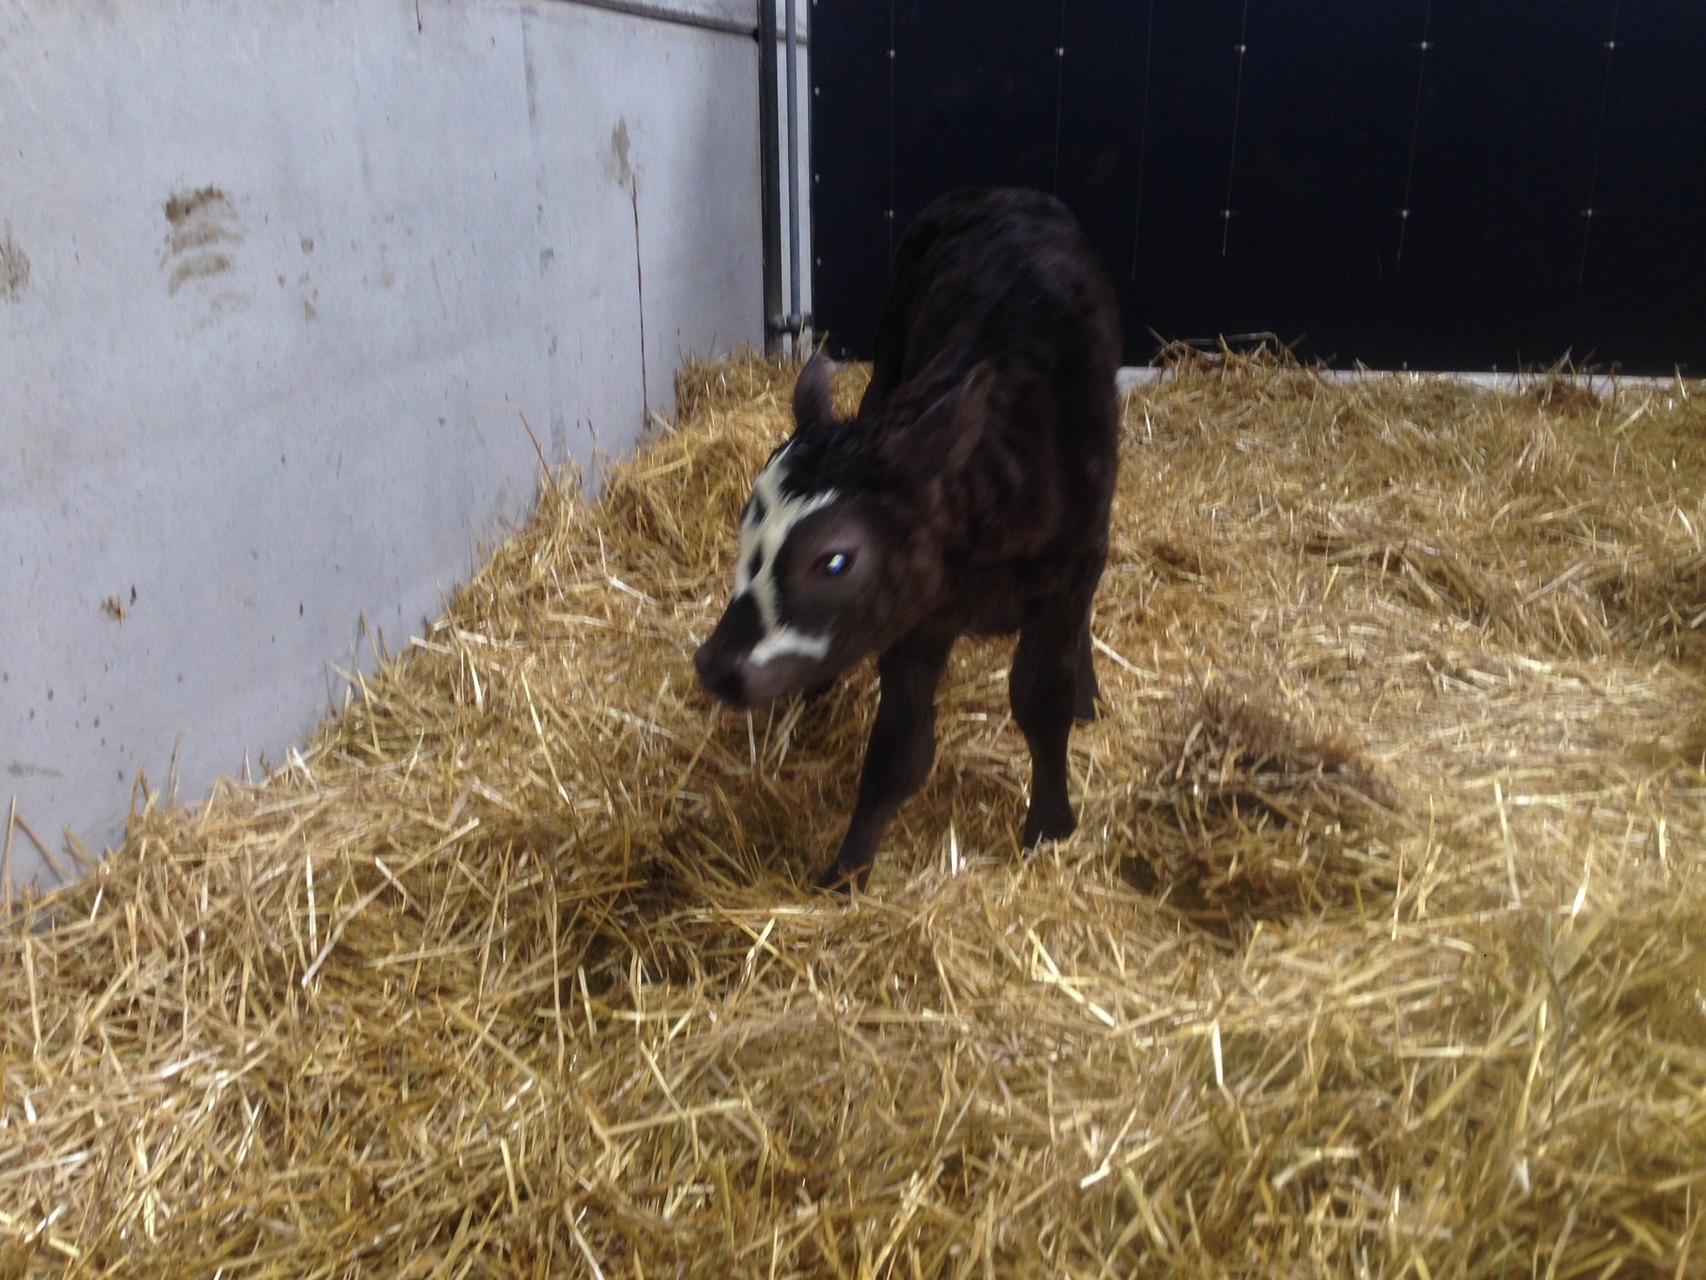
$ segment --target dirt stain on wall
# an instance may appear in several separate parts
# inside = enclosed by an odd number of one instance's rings
[[[610,177],[621,187],[628,188],[633,184],[634,171],[630,161],[630,137],[625,118],[619,119],[611,134],[610,145],[605,167]]]
[[[175,296],[184,282],[225,274],[233,268],[231,253],[219,250],[217,246],[242,244],[243,238],[241,223],[234,205],[222,191],[212,186],[194,190],[174,192],[165,202],[164,213],[170,227],[161,262],[162,268],[169,268],[168,291]]]
[[[0,236],[0,300],[9,302],[17,300],[29,285],[31,270],[30,260],[11,238],[11,230],[9,222]]]
[[[222,190],[210,186],[195,191],[174,193],[168,200],[165,207],[165,213],[168,220],[174,227],[183,227],[192,216],[215,204],[229,204]]]
[[[179,263],[174,269],[168,281],[169,292],[175,295],[184,282],[192,279],[210,277],[228,272],[232,266],[232,261],[228,254],[219,253],[199,255]]]

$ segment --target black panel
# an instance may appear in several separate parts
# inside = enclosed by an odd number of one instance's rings
[[[1385,367],[1486,369],[1546,364],[1562,356],[1633,372],[1703,371],[1706,355],[1706,6],[1681,0],[1491,0],[1473,5],[1423,0],[817,0],[813,7],[815,315],[834,352],[866,355],[896,234],[934,194],[961,184],[1010,183],[1056,191],[1086,224],[1120,290],[1129,361],[1148,360],[1157,340],[1272,331],[1308,356]]]

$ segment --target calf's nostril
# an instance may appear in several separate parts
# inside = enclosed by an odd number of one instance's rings
[[[706,690],[725,702],[739,704],[744,688],[744,683],[739,662],[730,660],[726,655],[710,651],[708,646],[703,646],[695,653],[694,662],[699,681]]]
[[[743,702],[744,683],[739,666],[732,666],[714,671],[702,678],[706,688],[714,695],[725,702],[739,706]]]

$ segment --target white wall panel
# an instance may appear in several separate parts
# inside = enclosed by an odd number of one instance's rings
[[[749,37],[558,2],[57,0],[0,9],[0,634],[0,795],[56,852],[67,829],[95,849],[117,838],[138,771],[162,785],[175,750],[186,799],[252,758],[278,762],[343,689],[333,670],[359,661],[361,619],[401,646],[536,495],[539,462],[514,409],[526,414],[555,463],[625,449],[651,413],[669,413],[678,361],[762,341],[756,42]],[[740,22],[756,11],[750,0],[699,0],[655,7]],[[28,837],[13,833],[16,877],[44,870]]]

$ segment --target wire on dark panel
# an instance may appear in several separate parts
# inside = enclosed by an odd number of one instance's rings
[[[1238,58],[1225,200],[1221,213],[1223,228],[1221,255],[1224,259],[1228,252],[1231,219],[1233,215],[1232,196],[1235,171],[1245,57],[1247,52],[1247,36],[1249,0],[1245,0],[1239,40],[1235,50]]]
[[[1596,126],[1587,203],[1581,211],[1583,226],[1582,248],[1578,271],[1577,285],[1584,284],[1592,226],[1597,213],[1596,202],[1598,180],[1611,81],[1613,57],[1615,52],[1617,23],[1620,9],[1620,0],[1613,0],[1609,34],[1604,42],[1605,58],[1599,108]]]
[[[1133,222],[1133,243],[1131,279],[1136,282],[1138,266],[1144,181],[1146,160],[1152,64],[1154,17],[1154,0],[1148,0],[1145,41],[1142,104],[1140,120],[1139,149],[1136,178],[1136,205]]]
[[[1399,225],[1395,265],[1401,269],[1407,231],[1412,209],[1411,201],[1415,163],[1419,134],[1419,124],[1423,100],[1427,54],[1431,46],[1430,36],[1431,24],[1431,0],[1428,1],[1425,11],[1421,38],[1417,45],[1418,55],[1417,73],[1410,140],[1402,204],[1398,211]]]
[[[1066,52],[1067,0],[1061,0],[1059,37],[1054,51],[1057,62],[1057,75],[1052,186],[1051,193],[1058,196],[1059,190],[1063,106],[1064,72]]]
[[[888,72],[887,186],[885,215],[889,261],[893,260],[895,249],[896,219],[895,144],[897,123],[896,116],[896,53],[897,47],[896,0],[890,0],[889,35],[887,54]]]

